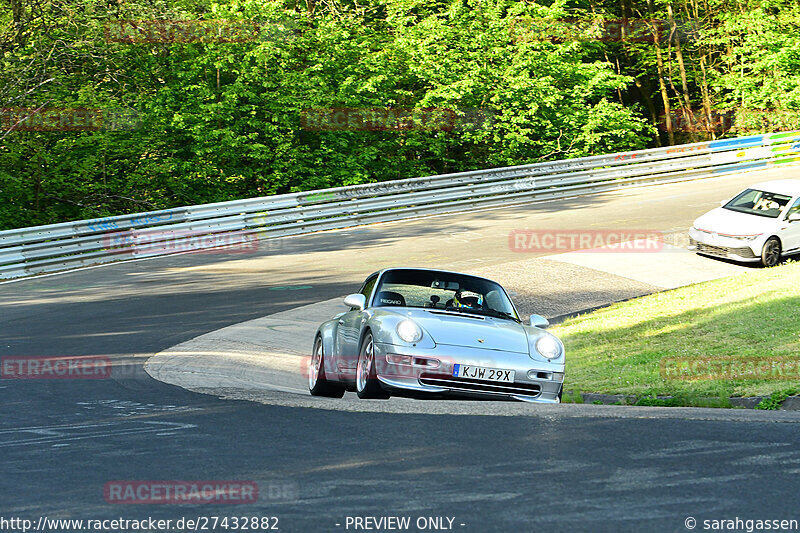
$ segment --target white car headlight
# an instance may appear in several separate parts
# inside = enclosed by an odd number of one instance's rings
[[[396,330],[400,338],[405,341],[411,343],[415,343],[422,339],[422,330],[418,325],[411,320],[405,319],[397,324]]]
[[[731,236],[734,238],[746,241],[751,241],[756,239],[762,235],[763,234],[755,234],[753,235],[739,235]]]
[[[561,343],[556,338],[551,335],[542,335],[536,342],[535,346],[537,351],[543,356],[548,359],[556,359],[562,355],[562,350]]]

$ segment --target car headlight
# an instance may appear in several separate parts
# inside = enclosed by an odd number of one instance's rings
[[[536,341],[535,348],[542,356],[548,359],[556,359],[562,355],[562,349],[561,344],[553,335],[543,335]]]
[[[402,340],[411,343],[415,343],[422,339],[422,330],[418,325],[411,320],[405,319],[398,323],[396,329],[399,336]]]
[[[735,235],[731,237],[741,240],[747,241],[751,241],[756,239],[762,235],[763,234],[756,234],[752,235]]]

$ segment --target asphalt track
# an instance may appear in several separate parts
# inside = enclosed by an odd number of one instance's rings
[[[696,216],[761,175],[635,189],[613,194],[311,235],[269,243],[255,256],[194,254],[122,264],[0,285],[0,356],[99,355],[111,357],[114,367],[112,380],[2,380],[0,517],[85,519],[202,516],[278,516],[281,531],[345,531],[348,516],[376,516],[452,517],[455,531],[686,531],[685,518],[706,519],[798,519],[800,417],[796,414],[564,405],[543,408],[500,402],[482,403],[483,415],[471,415],[466,401],[461,414],[436,414],[441,402],[420,402],[411,414],[365,402],[363,411],[289,407],[215,398],[157,382],[142,371],[142,362],[155,353],[209,331],[348,293],[370,272],[391,264],[492,269],[521,257],[508,249],[508,231],[524,227],[684,230]],[[108,504],[102,490],[111,480],[252,480],[259,484],[260,496],[256,504],[138,505]]]

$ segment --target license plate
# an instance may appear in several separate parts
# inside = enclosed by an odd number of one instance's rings
[[[461,377],[508,383],[514,382],[515,371],[502,369],[481,367],[469,365],[454,364],[452,376],[457,377]]]

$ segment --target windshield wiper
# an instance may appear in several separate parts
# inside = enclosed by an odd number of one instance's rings
[[[518,323],[522,323],[520,320],[509,313],[492,309],[477,309],[466,307],[451,307],[445,307],[445,311],[453,311],[468,314],[473,314],[493,317],[513,320]]]
[[[487,309],[478,311],[489,314],[491,316],[502,318],[510,319],[516,322],[520,323],[520,320],[509,313],[492,309]]]

